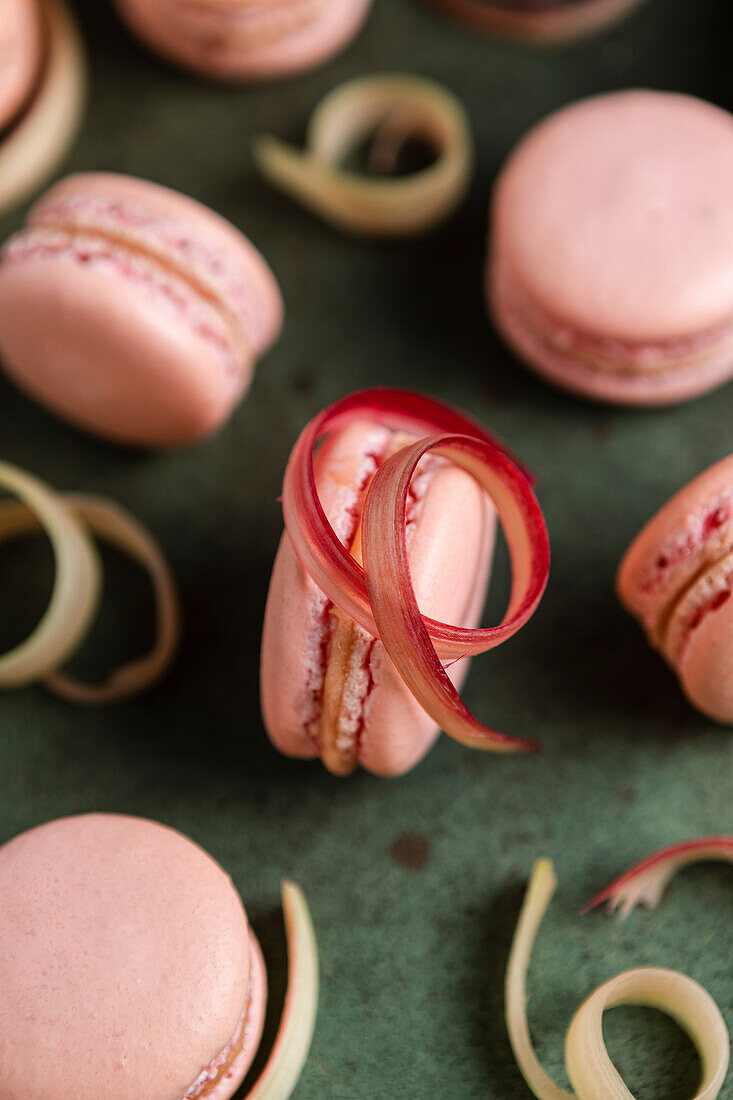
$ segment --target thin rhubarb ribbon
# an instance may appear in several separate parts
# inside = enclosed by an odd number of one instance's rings
[[[641,861],[625,872],[591,900],[581,912],[585,913],[607,901],[610,912],[619,909],[623,920],[640,903],[651,909],[657,906],[672,877],[683,867],[701,861],[717,861],[733,863],[733,836],[716,836],[688,841],[670,846]]]
[[[19,501],[0,501],[0,542],[31,532],[46,530],[53,547],[57,570],[53,593],[46,612],[30,637],[10,652],[0,656],[0,688],[18,687],[40,680],[48,690],[67,701],[84,705],[105,705],[140,693],[160,679],[173,659],[180,634],[180,612],[176,584],[162,550],[152,535],[130,513],[111,501],[82,494],[59,494],[30,474],[0,462],[0,486],[14,491]],[[119,667],[102,684],[85,684],[59,670],[79,647],[90,630],[98,606],[102,576],[100,561],[90,537],[93,533],[122,549],[148,571],[153,582],[158,626],[156,639],[149,652]]]
[[[282,885],[282,900],[288,946],[289,977],[283,1012],[276,1040],[264,1069],[253,1087],[247,1094],[247,1100],[287,1100],[298,1082],[309,1051],[316,1020],[319,990],[319,972],[317,943],[308,904],[300,887],[285,880]]]
[[[499,734],[480,724],[463,705],[442,665],[490,650],[508,639],[528,621],[542,597],[549,572],[549,542],[544,520],[528,475],[499,442],[468,416],[421,394],[397,390],[375,389],[354,394],[328,407],[308,424],[294,445],[285,474],[282,503],[286,528],[296,554],[311,578],[336,606],[382,642],[405,682],[422,706],[449,735],[468,745],[497,751],[527,751],[533,743]],[[420,460],[430,450],[467,470],[492,497],[507,539],[513,571],[512,591],[506,614],[498,627],[471,629],[441,623],[419,613],[411,583],[405,540],[405,512],[410,481]],[[317,495],[313,459],[314,448],[323,434],[357,419],[371,419],[390,428],[423,437],[420,441],[397,452],[378,469],[367,492],[362,540],[363,568],[352,557],[330,526]]]
[[[575,1014],[566,1037],[565,1058],[567,1073],[574,1091],[570,1093],[556,1085],[541,1065],[532,1045],[527,1018],[526,976],[535,939],[556,887],[556,881],[551,861],[544,859],[535,864],[512,943],[506,976],[505,991],[506,1022],[511,1045],[520,1071],[538,1100],[634,1100],[610,1058],[603,1039],[602,1018],[605,1009],[632,1004],[655,1008],[671,1016],[690,1037],[700,1055],[702,1074],[695,1100],[715,1100],[725,1079],[730,1058],[730,1040],[724,1020],[715,1002],[698,983],[678,972],[660,968],[641,968],[625,972],[605,983],[589,996]]]
[[[359,234],[398,237],[425,232],[446,218],[464,198],[470,183],[474,158],[470,123],[464,107],[452,93],[429,79],[403,74],[382,74],[349,81],[326,95],[310,119],[304,151],[268,135],[258,136],[254,144],[255,161],[262,174],[273,184],[340,229]],[[435,164],[410,175],[383,179],[355,174],[341,167],[348,154],[379,125],[372,161],[392,167],[400,148],[409,137],[423,137],[439,151]]]

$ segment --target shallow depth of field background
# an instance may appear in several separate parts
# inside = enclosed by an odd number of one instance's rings
[[[728,0],[653,0],[617,29],[581,45],[544,53],[478,38],[437,16],[422,0],[380,0],[358,43],[323,70],[283,84],[240,90],[207,85],[167,68],[130,39],[103,0],[76,0],[91,54],[93,91],[87,120],[67,170],[105,169],[139,175],[185,191],[226,215],[261,248],[281,281],[287,308],[285,335],[259,368],[249,396],[217,439],[175,455],[129,453],[88,439],[47,415],[0,378],[0,456],[43,475],[59,488],[101,492],[125,503],[157,533],[181,582],[186,628],[183,650],[171,676],[149,697],[100,712],[70,709],[35,688],[0,698],[0,842],[48,818],[95,809],[145,815],[182,829],[223,863],[240,889],[271,968],[273,1035],[285,977],[278,886],[283,873],[303,884],[312,905],[321,951],[323,993],[313,1051],[296,1094],[298,1100],[365,1100],[396,1097],[508,1100],[530,1096],[513,1063],[502,1019],[502,975],[525,880],[536,856],[553,857],[561,887],[539,939],[530,979],[530,1017],[540,1056],[561,1084],[563,1036],[576,1005],[601,981],[633,965],[677,967],[706,985],[733,1026],[730,926],[732,873],[712,865],[684,872],[657,913],[635,912],[626,924],[577,914],[578,905],[630,863],[672,840],[731,830],[731,735],[691,711],[664,665],[614,599],[613,575],[622,551],[644,521],[683,482],[733,449],[733,386],[667,412],[628,412],[587,404],[549,388],[513,361],[486,320],[481,286],[489,192],[500,162],[526,128],[556,106],[598,91],[639,86],[690,92],[733,110],[733,13]],[[475,661],[464,697],[477,714],[500,729],[541,739],[547,752],[535,759],[483,757],[442,738],[430,756],[405,780],[333,779],[320,767],[278,757],[265,738],[258,703],[258,645],[269,573],[282,525],[277,499],[285,461],[299,429],[324,403],[373,383],[420,388],[468,409],[498,433],[536,474],[552,540],[553,566],[548,592],[532,623],[505,647]],[[308,113],[327,90],[351,76],[392,69],[428,74],[456,91],[472,114],[479,160],[469,199],[450,223],[417,242],[384,245],[343,238],[269,189],[254,173],[249,137],[262,130],[300,141]],[[641,1100],[682,1100],[694,1091],[697,1068],[692,1048],[674,1026],[655,1013],[621,1009],[606,1018],[610,1050]],[[151,600],[143,577],[110,553],[107,602],[79,669],[99,672],[150,637]],[[44,607],[51,579],[51,552],[40,541],[2,550],[0,645],[18,641]],[[508,573],[500,553],[489,611],[500,614]],[[2,239],[21,225],[22,212],[0,220]]]

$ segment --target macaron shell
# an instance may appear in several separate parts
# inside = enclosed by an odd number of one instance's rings
[[[37,0],[3,0],[2,19],[0,26],[0,141],[4,129],[12,122],[28,99],[39,76],[43,60],[43,43],[39,9]]]
[[[271,574],[263,630],[260,671],[263,718],[271,741],[285,755],[311,759],[319,754],[306,728],[313,704],[313,696],[323,676],[322,638],[326,630],[327,599],[304,570],[294,551],[288,535],[283,532]],[[353,536],[355,524],[354,511],[359,495],[354,486],[360,486],[375,468],[369,454],[383,452],[390,435],[388,430],[369,421],[354,421],[341,432],[333,432],[324,440],[315,456],[316,485],[324,512],[339,538],[348,544]]]
[[[443,463],[432,473],[409,538],[409,558],[414,589],[421,609],[428,615],[459,625],[476,626],[484,603],[495,532],[495,514],[472,477],[452,466]],[[286,533],[279,548],[271,580],[263,634],[261,673],[261,694],[265,724],[272,742],[287,755],[310,758],[319,754],[305,727],[325,658],[322,650],[324,597],[299,564]],[[403,775],[426,753],[439,732],[433,720],[416,703],[378,642],[372,651],[369,667],[373,684],[366,702],[359,760],[363,767],[379,775]],[[316,480],[324,510],[338,534],[353,526],[353,486],[363,479],[364,456],[371,451],[381,452],[390,433],[367,422],[359,422],[328,438],[316,458]],[[468,672],[468,660],[455,663],[448,673],[458,686]]]
[[[658,629],[662,617],[674,595],[683,591],[703,568],[718,560],[727,547],[733,544],[733,454],[705,470],[670,499],[652,518],[631,543],[619,566],[616,583],[620,600],[629,612],[639,618],[654,642],[659,643]]]
[[[146,0],[117,0],[118,9],[131,30],[156,52],[173,62],[209,78],[228,81],[258,81],[291,75],[320,65],[347,46],[359,30],[369,11],[373,0],[340,0],[324,5],[323,13],[301,29],[285,36],[280,40],[247,49],[228,42],[223,34],[206,41],[191,35],[167,18],[164,5]]]
[[[108,174],[73,175],[52,188],[31,211],[28,229],[9,242],[0,265],[0,359],[17,383],[48,408],[85,429],[123,443],[157,448],[194,442],[218,428],[249,386],[256,356],[271,346],[281,327],[284,306],[275,278],[257,250],[228,222],[192,199],[146,181]],[[58,247],[61,235],[68,246]]]
[[[258,318],[257,328],[253,335],[253,345],[258,354],[264,353],[278,337],[283,322],[284,306],[279,286],[266,260],[245,235],[223,217],[200,202],[175,190],[139,178],[112,173],[79,173],[68,176],[53,187],[34,205],[29,216],[29,225],[44,224],[50,220],[55,209],[68,204],[83,203],[86,197],[93,201],[105,200],[111,205],[118,204],[122,210],[127,206],[145,213],[153,223],[157,217],[163,225],[179,229],[183,248],[176,258],[178,263],[185,251],[186,237],[203,246],[213,254],[220,253],[230,265],[241,283],[249,287]]]
[[[680,682],[686,695],[692,704],[704,714],[715,721],[725,725],[733,725],[733,599],[727,598],[721,606],[709,612],[691,634],[677,668]],[[729,561],[727,566],[729,575],[733,572],[733,562]]]
[[[230,1100],[241,1084],[250,1068],[259,1047],[264,1027],[267,1003],[267,977],[265,963],[258,940],[250,929],[249,933],[250,953],[250,997],[249,1008],[245,1022],[242,1049],[220,1081],[206,1093],[206,1100]],[[197,1100],[196,1094],[191,1100]]]
[[[225,368],[216,347],[196,335],[186,321],[134,281],[124,277],[116,267],[87,266],[69,257],[52,256],[0,266],[0,360],[15,382],[50,411],[91,432],[125,444],[158,447],[182,445],[205,436],[219,426],[239,398],[248,380]]]
[[[601,95],[563,108],[536,126],[514,151],[501,173],[493,198],[493,248],[532,298],[551,315],[584,333],[642,342],[668,340],[705,331],[733,320],[733,115],[690,96],[640,90]]]
[[[229,1043],[240,1022],[249,984],[250,954],[247,921],[236,891],[220,867],[203,851],[176,832],[154,823],[111,815],[89,815],[50,823],[17,838],[0,849],[0,1093],[4,1100],[42,1100],[72,1096],[78,1100],[181,1100],[201,1073]]]

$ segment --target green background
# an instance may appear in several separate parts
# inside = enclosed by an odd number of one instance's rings
[[[273,983],[272,1035],[284,981],[284,951],[277,888],[284,873],[304,885],[312,906],[321,949],[323,993],[317,1031],[297,1099],[397,1097],[510,1100],[530,1095],[514,1066],[502,1023],[502,976],[524,882],[536,856],[554,858],[561,889],[540,935],[530,979],[531,1019],[540,1057],[561,1082],[563,1035],[574,1009],[596,984],[627,967],[649,963],[679,968],[704,983],[733,1024],[729,871],[711,865],[685,872],[655,915],[637,911],[625,924],[577,914],[579,904],[629,863],[674,840],[731,829],[731,736],[688,708],[673,678],[613,597],[613,576],[620,554],[652,510],[695,473],[732,450],[733,387],[668,411],[619,411],[584,403],[549,388],[511,359],[486,321],[481,286],[488,196],[498,165],[522,132],[550,109],[585,94],[635,85],[690,91],[733,109],[733,13],[728,0],[653,0],[614,31],[582,45],[545,53],[481,39],[438,17],[420,0],[379,0],[358,43],[322,71],[279,85],[238,90],[209,86],[172,71],[137,47],[100,0],[77,0],[92,57],[90,112],[67,169],[106,169],[141,175],[188,192],[226,215],[260,246],[281,281],[288,310],[283,338],[258,369],[250,394],[219,437],[186,452],[162,455],[132,453],[94,442],[46,415],[0,378],[1,456],[41,474],[60,488],[102,492],[125,503],[157,533],[180,580],[187,628],[180,658],[168,679],[144,699],[98,712],[69,708],[35,689],[5,695],[0,704],[0,841],[48,818],[94,809],[146,815],[179,828],[206,847],[232,874],[264,945]],[[411,776],[390,782],[363,774],[338,782],[320,767],[278,757],[263,734],[257,688],[259,636],[269,572],[282,526],[277,497],[286,458],[299,429],[322,405],[354,388],[380,383],[421,388],[467,408],[503,437],[537,474],[554,553],[550,586],[534,621],[506,646],[476,661],[464,695],[471,708],[497,728],[544,741],[543,757],[506,759],[472,753],[444,738]],[[474,124],[479,162],[469,199],[450,223],[420,241],[386,245],[343,238],[268,189],[253,171],[249,138],[262,129],[300,141],[308,112],[331,86],[359,73],[407,69],[442,80],[463,98]],[[606,1018],[610,1051],[640,1097],[680,1100],[695,1088],[696,1056],[678,1031],[655,1013],[621,1009]],[[151,602],[144,579],[110,554],[108,600],[79,668],[99,671],[149,637]],[[4,551],[0,643],[18,640],[45,604],[51,577],[50,551],[39,542]],[[499,613],[507,571],[500,556],[490,610]],[[0,220],[1,238],[22,224],[20,213]]]

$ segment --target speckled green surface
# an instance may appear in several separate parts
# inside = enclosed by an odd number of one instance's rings
[[[587,405],[549,389],[513,362],[485,320],[480,284],[488,194],[499,162],[528,125],[567,99],[615,87],[641,85],[695,92],[733,109],[733,13],[728,0],[654,0],[612,33],[581,46],[544,54],[473,38],[414,0],[376,0],[374,15],[356,46],[323,71],[281,86],[236,91],[202,85],[166,69],[129,40],[101,0],[77,3],[92,52],[93,96],[83,135],[67,166],[135,173],[187,191],[227,215],[259,244],[281,280],[288,309],[284,337],[260,368],[248,399],[219,438],[188,452],[163,456],[131,454],[92,442],[45,415],[0,378],[0,453],[64,487],[100,491],[126,503],[157,532],[181,581],[186,617],[185,645],[174,673],[151,697],[100,713],[71,710],[33,689],[0,700],[0,841],[50,817],[93,809],[145,814],[182,829],[217,856],[236,879],[271,964],[275,1009],[283,984],[283,941],[277,902],[281,874],[303,883],[312,904],[322,954],[322,1006],[311,1058],[296,1094],[299,1100],[397,1097],[508,1100],[529,1095],[513,1064],[502,1023],[501,990],[507,948],[533,858],[546,853],[555,860],[561,888],[539,940],[530,980],[532,1025],[541,1057],[561,1081],[563,1033],[576,1006],[600,981],[634,964],[677,966],[705,984],[732,1023],[731,872],[713,866],[685,872],[655,915],[638,912],[625,924],[576,915],[579,904],[629,863],[669,841],[731,829],[732,739],[687,708],[671,676],[615,602],[612,581],[617,559],[642,522],[684,481],[732,449],[733,387],[671,412],[623,412]],[[334,781],[320,767],[280,759],[264,737],[257,695],[258,642],[269,571],[282,524],[276,498],[288,450],[304,420],[337,395],[376,382],[423,388],[468,408],[499,433],[538,474],[554,552],[551,584],[535,620],[507,646],[475,662],[465,695],[470,706],[500,729],[541,738],[548,751],[534,760],[474,755],[445,739],[407,779]],[[470,199],[451,224],[418,243],[384,246],[343,239],[268,190],[254,175],[248,139],[261,129],[299,140],[309,108],[338,81],[366,71],[409,69],[443,80],[463,97],[474,121],[480,157]],[[612,1053],[642,1100],[683,1100],[695,1087],[695,1056],[675,1028],[652,1013],[617,1009],[606,1026]],[[145,640],[149,600],[142,580],[112,559],[108,603],[91,647],[100,663]],[[10,643],[44,604],[51,554],[18,546],[3,556],[1,643]],[[20,215],[0,221],[1,237],[20,225]],[[499,562],[495,609],[506,572]]]

